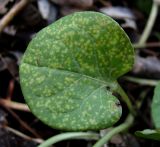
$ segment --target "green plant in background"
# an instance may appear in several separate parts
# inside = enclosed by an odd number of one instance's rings
[[[134,113],[131,103],[127,96],[116,80],[131,69],[134,62],[134,51],[129,39],[120,26],[111,18],[103,14],[96,12],[78,12],[64,17],[56,22],[40,31],[30,43],[22,59],[20,67],[20,81],[24,97],[33,114],[46,124],[53,128],[68,131],[78,131],[99,130],[113,126],[119,119],[122,111],[118,99],[112,94],[116,92],[119,93],[127,104],[131,112]],[[47,143],[39,146],[48,146],[55,142],[69,138],[91,138],[98,139],[96,133],[92,133],[74,132],[76,133],[62,134],[49,139]],[[112,136],[116,133],[128,128],[133,119],[132,115],[127,118],[125,123],[117,127],[107,137],[105,136],[94,146],[96,147],[100,146]]]
[[[159,140],[160,142],[160,116],[159,118],[160,114],[160,83],[158,83],[154,91],[154,94],[152,103],[151,108],[151,112],[154,124],[155,124],[155,128],[156,128],[155,130],[147,129],[146,129],[142,131],[136,131],[135,134],[140,137],[148,139]]]
[[[131,79],[133,82],[138,81],[138,83],[143,83],[145,82],[153,86],[157,85],[154,91],[153,101],[151,107],[151,113],[154,125],[155,125],[155,129],[146,129],[142,131],[136,131],[135,134],[136,135],[139,137],[147,139],[151,139],[160,141],[160,119],[159,115],[160,109],[160,83],[157,84],[157,81],[149,80],[135,79]],[[147,23],[139,41],[138,45],[139,47],[145,45],[146,42],[150,34],[155,22],[156,18],[157,17],[159,8],[160,2],[159,0],[153,0],[152,4],[152,8],[150,12],[150,15],[148,19]],[[142,100],[141,105],[143,102]]]
[[[152,6],[152,0],[146,0],[148,1],[144,0],[136,0],[132,2],[136,5],[137,8],[141,10],[141,12],[143,12],[148,15],[149,13],[150,15],[150,11]]]

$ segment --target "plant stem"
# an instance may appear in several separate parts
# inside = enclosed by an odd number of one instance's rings
[[[116,84],[118,84],[118,88],[116,89],[119,94],[120,94],[123,100],[127,105],[127,106],[131,113],[135,115],[136,114],[131,102],[128,96],[118,83]]]
[[[144,44],[147,40],[150,34],[156,19],[158,12],[158,4],[155,2],[153,2],[152,8],[150,14],[150,15],[145,28],[140,39],[139,44]]]
[[[69,133],[65,133],[54,136],[50,138],[45,141],[40,145],[37,147],[47,147],[51,146],[51,145],[63,140],[72,139],[89,139],[98,140],[99,138],[99,134],[93,133],[86,132],[88,133],[82,132],[71,132]]]
[[[102,138],[92,147],[101,147],[106,143],[115,135],[121,132],[126,130],[133,124],[134,118],[132,114],[129,114],[128,117],[127,117],[125,122],[118,126],[114,128]]]
[[[143,102],[147,95],[148,91],[146,90],[144,91],[142,91],[140,95],[138,100],[136,101],[136,105],[138,109],[141,108]]]

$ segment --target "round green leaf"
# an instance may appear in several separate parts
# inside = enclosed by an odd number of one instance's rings
[[[20,80],[22,89],[25,99],[33,113],[41,120],[45,123],[54,128],[73,131],[80,130],[96,130],[112,126],[116,122],[117,122],[121,115],[121,108],[118,104],[119,102],[112,94],[113,90],[116,86],[115,82],[118,77],[129,71],[133,64],[134,54],[131,44],[126,34],[114,20],[103,14],[96,12],[78,12],[62,18],[39,32],[36,36],[30,43],[25,53],[20,66]],[[105,89],[108,86],[110,90]]]
[[[154,123],[156,128],[159,129],[160,129],[160,119],[159,115],[160,111],[160,83],[158,83],[154,91],[154,94],[151,107],[151,111],[153,120]]]

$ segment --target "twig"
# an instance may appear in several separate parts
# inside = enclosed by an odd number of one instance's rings
[[[133,124],[134,118],[132,114],[129,114],[128,117],[127,117],[125,122],[118,126],[114,128],[102,138],[92,147],[101,147],[105,144],[115,135],[126,130]]]
[[[154,86],[156,86],[158,82],[158,80],[145,79],[133,77],[125,76],[124,78],[125,80],[129,80],[129,81],[143,85]]]
[[[144,43],[142,44],[136,43],[138,44],[133,44],[133,47],[136,48],[144,48],[148,47],[146,48],[151,47],[160,47],[160,42],[152,42],[148,43]]]
[[[11,101],[9,97],[9,99],[4,98],[0,98],[0,105],[6,108],[13,116],[16,120],[18,120],[19,123],[27,130],[31,132],[34,136],[39,138],[40,137],[29,125],[19,118],[19,117],[16,113],[11,110],[11,108],[14,109],[23,111],[27,112],[31,112],[30,111],[27,105],[22,103],[16,102]]]
[[[10,127],[6,126],[5,125],[5,129],[17,135],[18,136],[27,140],[29,140],[33,141],[37,143],[42,143],[43,141],[43,139],[37,138],[33,138],[25,134],[24,134],[21,132]]]
[[[2,105],[6,107],[18,110],[27,112],[31,112],[30,111],[27,105],[22,103],[17,102],[13,102],[13,101],[7,99],[1,98],[0,101],[0,105]]]
[[[147,40],[150,34],[156,19],[158,12],[158,4],[155,2],[153,2],[153,3],[150,15],[145,28],[140,39],[139,44],[144,44]]]
[[[8,112],[17,120],[20,125],[33,134],[36,138],[40,138],[40,135],[33,129],[24,121],[13,111],[9,108],[7,107],[5,107]]]
[[[19,3],[15,4],[9,12],[1,19],[0,24],[0,34],[3,30],[10,22],[24,7],[31,1],[29,0],[21,0]]]
[[[45,141],[40,145],[37,147],[47,147],[51,146],[51,145],[63,140],[72,139],[87,139],[98,140],[99,138],[99,134],[86,132],[87,133],[83,132],[72,132],[68,133],[65,133],[54,136]]]
[[[7,100],[11,100],[13,94],[15,82],[14,79],[11,79],[9,83],[8,90],[8,92],[6,93],[8,93],[6,97]]]

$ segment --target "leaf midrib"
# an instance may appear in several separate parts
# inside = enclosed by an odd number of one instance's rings
[[[24,64],[28,64],[26,65],[32,66],[38,68],[47,68],[49,70],[54,70],[61,71],[65,73],[66,72],[67,73],[74,74],[79,76],[83,76],[92,80],[94,80],[104,85],[113,87],[113,83],[116,84],[116,81],[104,81],[97,78],[92,77],[88,75],[79,73],[73,71],[65,70],[67,69],[62,69],[54,68],[54,69],[50,67],[44,66],[36,66],[36,65],[25,62],[22,62],[21,66]]]

